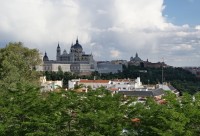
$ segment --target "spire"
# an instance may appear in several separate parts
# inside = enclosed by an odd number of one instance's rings
[[[58,41],[58,45],[57,48],[60,48],[59,43]]]
[[[78,43],[78,35],[77,38],[76,43]]]
[[[73,42],[72,41],[71,48],[73,46]]]
[[[45,50],[45,54],[43,58],[43,61],[49,61],[46,51]]]
[[[138,53],[136,51],[136,57],[138,57]]]

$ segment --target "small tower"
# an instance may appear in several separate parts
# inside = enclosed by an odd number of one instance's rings
[[[56,60],[59,61],[60,61],[61,51],[59,44],[59,42],[57,48]]]
[[[72,42],[70,52],[71,53],[75,52],[74,51],[74,47]]]
[[[43,58],[43,61],[49,61],[46,51],[45,54]]]
[[[135,57],[138,57],[138,54],[137,51]]]
[[[80,43],[78,42],[78,38],[77,36],[76,43],[76,44]]]

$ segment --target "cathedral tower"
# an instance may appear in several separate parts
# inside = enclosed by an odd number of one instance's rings
[[[56,60],[59,61],[60,61],[61,51],[59,44],[59,42],[57,48]]]

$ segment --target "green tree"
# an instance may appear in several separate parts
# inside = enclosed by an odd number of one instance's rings
[[[41,62],[38,50],[34,49],[30,49],[26,47],[25,48],[21,42],[18,43],[9,43],[5,48],[1,48],[0,51],[0,88],[12,88],[16,87],[16,84],[19,83],[23,83],[36,84],[38,81],[38,71],[37,73],[34,69],[33,71],[33,67],[37,65]]]
[[[77,110],[77,121],[75,126],[79,133],[79,135],[87,136],[88,135],[106,135],[110,136],[115,135],[120,135],[122,132],[123,128],[125,124],[124,117],[125,111],[125,107],[121,104],[120,99],[121,101],[121,97],[120,95],[116,95],[112,96],[108,91],[103,88],[100,88],[95,91],[90,91],[81,99],[79,99],[80,103],[80,104]]]
[[[61,66],[58,66],[58,73],[57,71],[58,80],[63,80],[64,76],[64,72],[62,70]]]

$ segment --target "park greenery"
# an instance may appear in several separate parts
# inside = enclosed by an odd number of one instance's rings
[[[34,66],[40,62],[38,50],[25,48],[22,43],[10,43],[4,48],[0,49],[0,117],[0,135],[5,136],[44,136],[48,135],[53,136],[135,136],[196,136],[200,134],[200,93],[196,92],[192,95],[188,93],[184,93],[180,98],[169,92],[162,98],[166,101],[164,104],[159,104],[152,98],[147,98],[145,103],[136,102],[136,98],[132,97],[126,97],[118,94],[114,94],[102,87],[96,90],[88,89],[88,93],[76,91],[76,89],[67,91],[63,89],[53,92],[40,92],[40,87],[37,82],[43,73],[39,73],[34,70]],[[47,77],[55,80],[67,78],[78,78],[78,76],[65,72],[64,74],[61,70],[56,73],[46,73]],[[97,73],[93,73],[94,76],[107,78],[112,75],[115,79],[117,75],[107,74],[109,75],[100,75]],[[188,76],[182,75],[185,83],[187,79],[190,75],[191,77],[187,80],[195,78],[187,72]],[[142,75],[146,76],[145,73],[140,73],[142,78]],[[151,78],[149,82],[155,82]],[[124,78],[130,74],[127,72],[128,75],[124,75]],[[151,74],[154,75],[153,68]],[[190,80],[195,83],[196,81]]]
[[[10,43],[4,48],[0,49],[0,88],[7,89],[14,89],[18,83],[23,83],[21,82],[28,84],[36,84],[38,83],[38,79],[39,73],[34,70],[33,70],[36,65],[40,64],[41,60],[40,59],[38,50],[34,49],[25,48],[21,42],[18,43]]]

